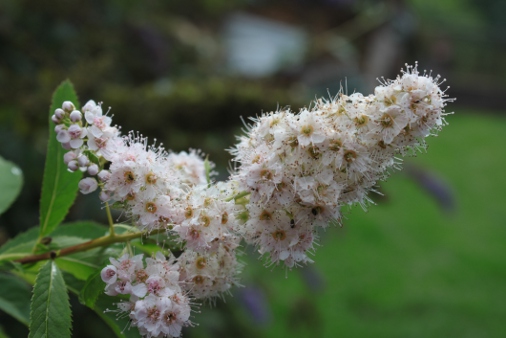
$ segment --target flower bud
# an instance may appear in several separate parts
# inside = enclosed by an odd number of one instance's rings
[[[88,157],[84,155],[80,155],[77,159],[77,161],[79,165],[79,167],[86,167],[88,165],[89,161]]]
[[[72,150],[72,148],[70,144],[70,142],[66,142],[61,144],[63,149],[68,150]]]
[[[93,176],[97,175],[97,174],[99,170],[99,169],[98,165],[93,163],[93,164],[90,165],[87,170],[88,171],[89,175]]]
[[[65,116],[65,111],[60,108],[57,108],[55,111],[54,115],[57,119],[61,121]]]
[[[60,123],[60,120],[55,116],[57,115],[52,115],[51,119],[53,123],[58,124]]]
[[[64,163],[68,165],[70,161],[75,160],[77,156],[74,151],[70,151],[64,154]]]
[[[79,168],[79,166],[76,160],[72,160],[66,165],[68,166],[68,170],[72,172],[74,172],[78,170]]]
[[[105,182],[110,178],[111,174],[108,170],[102,170],[98,173],[98,177],[101,182]]]
[[[74,110],[70,115],[70,120],[73,122],[77,122],[81,121],[82,117],[82,113],[80,111],[76,110]]]
[[[94,178],[88,177],[81,180],[78,185],[81,193],[86,194],[92,193],[93,192],[98,188],[98,184],[96,180]]]
[[[74,110],[75,110],[75,108],[74,104],[70,101],[64,101],[62,105],[62,109],[66,112],[70,113],[71,112]]]

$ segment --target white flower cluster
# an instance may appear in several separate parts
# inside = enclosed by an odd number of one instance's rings
[[[363,206],[368,203],[367,193],[372,190],[378,180],[386,178],[389,169],[400,167],[395,155],[407,153],[410,148],[424,147],[423,138],[439,130],[444,122],[444,107],[448,100],[439,87],[439,77],[433,78],[428,75],[420,76],[416,67],[410,67],[394,81],[386,81],[375,89],[375,95],[364,96],[358,93],[347,95],[341,94],[331,100],[318,100],[311,109],[303,109],[297,114],[284,110],[269,113],[257,118],[232,152],[240,166],[232,179],[238,181],[241,189],[250,191],[250,203],[245,206],[250,216],[240,230],[247,242],[258,246],[261,253],[268,253],[272,263],[282,262],[289,267],[309,261],[307,251],[311,249],[316,235],[316,229],[340,220],[340,207],[347,204],[359,203]]]
[[[295,114],[288,109],[265,114],[254,120],[247,133],[231,151],[239,165],[227,182],[213,183],[208,180],[213,165],[196,152],[169,153],[161,147],[148,146],[146,138],[132,133],[122,137],[118,128],[111,126],[112,119],[103,113],[100,105],[90,100],[80,111],[68,100],[53,115],[57,139],[68,151],[63,158],[70,171],[82,170],[90,175],[79,182],[80,191],[85,194],[101,188],[100,199],[122,208],[135,225],[148,233],[156,229],[166,230],[171,239],[181,245],[182,251],[179,257],[168,261],[159,253],[155,258],[147,258],[145,267],[141,256],[124,256],[102,270],[107,295],[130,294],[130,302],[119,303],[120,309],[128,312],[133,324],[147,337],[178,336],[182,327],[189,324],[190,309],[188,297],[212,301],[238,283],[237,275],[242,267],[235,256],[241,239],[253,245],[274,264],[283,264],[289,268],[312,261],[307,255],[313,248],[319,228],[341,223],[340,206],[357,203],[365,207],[370,201],[367,196],[379,180],[385,179],[391,169],[400,169],[400,161],[396,156],[409,154],[415,149],[424,147],[424,138],[439,131],[444,124],[444,107],[449,100],[439,86],[443,82],[426,74],[420,75],[416,67],[408,67],[397,79],[385,81],[375,89],[375,94],[367,96],[357,93],[350,95],[341,94],[330,100],[317,100],[310,109],[306,108]]]
[[[128,301],[117,303],[120,312],[126,312],[131,320],[131,325],[138,327],[141,334],[151,338],[162,337],[180,337],[182,327],[192,325],[189,319],[191,312],[190,301],[180,286],[179,279],[178,265],[174,263],[173,259],[167,261],[159,251],[155,258],[147,258],[144,266],[142,254],[130,257],[127,253],[117,260],[113,258],[110,259],[111,265],[106,266],[101,272],[102,280],[106,283],[105,294],[115,296],[119,294],[131,296]]]
[[[148,267],[143,268],[141,255],[131,259],[125,256],[119,261],[111,259],[112,264],[104,269],[102,275],[108,295],[131,294],[131,305],[121,305],[126,311],[131,308],[130,316],[141,333],[149,337],[178,336],[182,325],[188,325],[189,305],[185,302],[178,309],[176,299],[185,300],[182,294],[173,299],[172,294],[182,287],[188,297],[212,301],[238,283],[237,276],[241,267],[235,257],[240,238],[234,233],[235,215],[235,203],[226,200],[235,193],[232,183],[210,185],[207,181],[214,164],[204,161],[199,153],[195,151],[177,153],[168,153],[161,147],[148,146],[145,138],[132,133],[123,137],[117,127],[111,127],[111,118],[103,114],[101,106],[90,100],[82,109],[83,113],[75,108],[74,104],[67,101],[55,113],[52,119],[56,124],[57,139],[68,152],[63,157],[70,171],[82,170],[90,175],[79,182],[81,193],[88,194],[101,187],[100,199],[123,209],[128,217],[137,227],[148,232],[158,229],[166,230],[168,234],[181,244],[184,250],[177,265],[167,261],[162,265],[171,271],[171,280],[161,281],[162,276],[152,274],[154,260],[146,259]],[[162,293],[146,292],[146,287],[152,280],[167,286]],[[167,317],[162,322],[163,313],[169,310],[179,314],[169,326]],[[141,276],[147,270],[149,277]],[[163,259],[157,256],[157,263]]]

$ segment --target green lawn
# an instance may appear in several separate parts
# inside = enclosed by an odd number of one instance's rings
[[[321,245],[316,252],[314,265],[306,272],[295,270],[287,272],[281,268],[265,269],[253,260],[245,272],[245,284],[256,283],[264,290],[270,311],[270,322],[264,325],[252,325],[247,313],[239,304],[239,297],[228,298],[223,317],[214,316],[212,311],[204,311],[194,319],[202,326],[187,331],[190,337],[210,337],[212,332],[223,330],[223,334],[247,336],[280,337],[505,337],[506,330],[506,177],[503,173],[506,166],[506,119],[497,115],[460,112],[449,117],[450,123],[437,138],[430,138],[428,153],[407,159],[405,163],[424,171],[444,182],[455,197],[455,209],[451,212],[444,212],[436,200],[405,171],[395,173],[381,188],[386,195],[366,212],[357,206],[347,213],[343,228],[331,228],[322,234]],[[311,287],[302,279],[303,274],[321,278],[321,286]],[[237,321],[250,330],[237,331]]]

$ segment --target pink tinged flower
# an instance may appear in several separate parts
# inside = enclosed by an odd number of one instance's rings
[[[90,101],[83,107],[83,111],[85,112],[85,118],[88,124],[93,124],[95,118],[102,116],[102,111],[101,106],[95,104],[94,102],[90,103]]]
[[[104,132],[108,128],[110,127],[110,123],[113,122],[111,118],[107,116],[97,116],[99,117],[94,117],[93,121],[93,125],[89,128],[90,133],[94,136],[97,137],[101,137]]]
[[[69,133],[71,138],[70,142],[70,146],[75,149],[80,148],[83,144],[84,143],[83,138],[87,135],[87,131],[85,128],[81,128],[78,124],[72,124],[68,129],[68,133]]]
[[[134,309],[131,313],[132,318],[134,322],[139,328],[141,332],[144,331],[148,333],[148,336],[156,337],[161,333],[161,329],[162,319],[161,313],[164,308],[160,301],[159,297],[149,295],[142,300],[137,301]]]
[[[81,180],[78,185],[81,193],[84,194],[88,194],[93,192],[98,188],[98,184],[96,180],[94,178],[88,177]]]
[[[125,280],[121,280],[114,284],[110,284],[115,286],[113,290],[119,294],[132,294],[132,286],[130,282]]]
[[[107,284],[111,284],[116,282],[117,280],[117,270],[115,266],[111,265],[107,265],[106,267],[102,269],[101,273],[101,277],[103,281]]]
[[[161,294],[164,293],[165,288],[165,283],[164,279],[159,276],[154,275],[156,276],[151,276],[147,279],[145,283],[147,287],[147,292],[151,294],[154,294],[158,296],[165,296]]]
[[[190,309],[189,305],[185,303],[181,304],[178,304],[169,300],[170,299],[163,299],[164,307],[163,311],[161,315],[162,324],[161,329],[163,333],[172,337],[178,337],[181,333],[182,327],[188,325],[189,318],[190,314]]]

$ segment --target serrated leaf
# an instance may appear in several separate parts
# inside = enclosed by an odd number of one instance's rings
[[[26,283],[14,276],[9,274],[0,274],[0,309],[27,326],[29,322],[30,309],[29,307],[31,295],[31,287]]]
[[[30,322],[29,327],[30,331],[29,338],[63,338],[70,337],[71,331],[71,313],[69,300],[64,280],[61,272],[54,261],[50,260],[40,269],[35,282],[30,309]]]
[[[39,238],[49,235],[63,220],[76,197],[78,189],[78,183],[82,177],[82,173],[79,171],[72,173],[68,171],[63,159],[65,151],[56,139],[56,135],[54,131],[54,125],[50,118],[54,113],[55,109],[61,107],[63,102],[69,100],[78,106],[78,98],[70,81],[66,80],[55,91],[53,97],[49,115],[49,137],[43,181],[40,208],[40,227]]]
[[[1,190],[0,199],[0,214],[7,210],[10,206],[15,200],[20,193],[23,181],[23,177],[22,172],[15,164],[0,157],[0,192]]]

